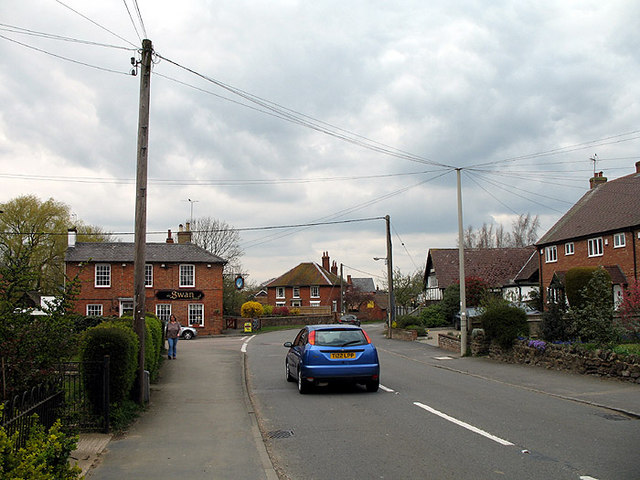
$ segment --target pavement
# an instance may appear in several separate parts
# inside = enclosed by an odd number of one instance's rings
[[[277,480],[277,475],[270,461],[258,424],[258,420],[247,390],[245,375],[245,355],[240,348],[242,343],[238,337],[223,336],[210,338],[202,337],[189,341],[180,341],[178,345],[178,359],[165,361],[158,384],[151,385],[151,399],[147,409],[125,434],[117,437],[105,434],[81,434],[77,449],[73,452],[71,461],[77,461],[87,479],[100,480],[184,478],[189,479],[254,479]],[[437,367],[569,400],[604,408],[603,415],[622,415],[640,419],[640,385],[617,380],[550,370],[540,367],[508,364],[484,358],[467,357],[437,348],[437,335],[451,329],[431,330],[428,338],[416,342],[433,351],[434,358],[449,359],[438,362]]]

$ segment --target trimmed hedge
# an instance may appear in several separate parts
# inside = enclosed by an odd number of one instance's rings
[[[495,301],[488,304],[480,318],[482,327],[488,339],[493,340],[503,348],[508,349],[512,347],[514,341],[520,336],[525,337],[529,337],[529,326],[527,321],[526,314],[522,309],[508,305],[508,303],[500,301]]]
[[[109,321],[87,330],[82,340],[80,350],[80,356],[82,364],[82,376],[90,402],[96,406],[101,406],[102,398],[102,387],[101,364],[105,355],[110,355],[110,399],[113,403],[122,401],[128,398],[135,380],[137,368],[137,358],[139,347],[138,338],[129,325],[119,321]]]

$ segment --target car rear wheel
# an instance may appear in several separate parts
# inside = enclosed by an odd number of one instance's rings
[[[309,392],[311,387],[310,386],[308,382],[302,377],[301,371],[299,368],[297,373],[298,381],[298,390],[300,394],[305,394]]]
[[[366,388],[368,392],[377,392],[379,388],[379,380],[374,380],[366,383]]]
[[[291,375],[289,368],[288,362],[285,359],[285,372],[286,380],[289,382],[293,382],[296,380],[294,376]]]
[[[189,331],[185,331],[183,334],[183,338],[186,340],[190,340],[193,336],[193,333]]]

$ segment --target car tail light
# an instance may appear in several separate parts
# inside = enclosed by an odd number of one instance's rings
[[[311,330],[308,337],[308,343],[311,345],[315,345],[316,336],[316,332],[315,330]]]
[[[366,339],[368,344],[371,344],[372,343],[370,338],[366,332],[367,331],[362,330],[363,333]]]

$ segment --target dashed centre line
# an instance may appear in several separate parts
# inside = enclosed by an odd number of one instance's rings
[[[471,425],[432,408],[419,402],[414,402],[413,404],[419,407],[444,419],[483,436],[500,444],[506,446],[513,446],[514,444],[506,440],[502,439],[487,432]]]

